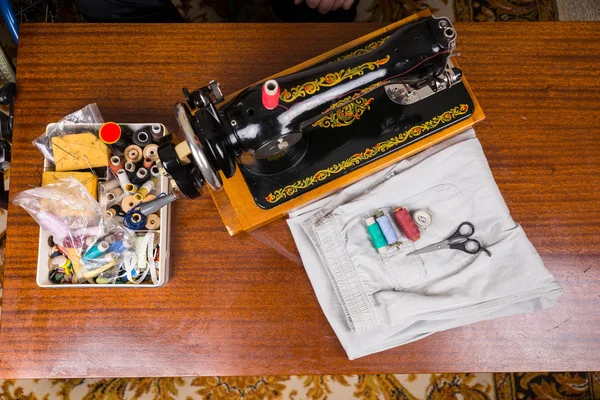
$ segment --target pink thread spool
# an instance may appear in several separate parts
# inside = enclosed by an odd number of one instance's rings
[[[399,207],[394,210],[394,218],[397,223],[399,227],[407,238],[412,241],[416,241],[420,239],[420,233],[419,229],[410,215],[407,210],[401,207]]]
[[[279,100],[280,88],[276,80],[271,79],[265,82],[262,87],[262,101],[263,105],[266,109],[271,110],[278,106]]]

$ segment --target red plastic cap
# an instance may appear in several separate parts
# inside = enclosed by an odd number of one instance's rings
[[[102,125],[99,131],[99,136],[102,141],[107,144],[114,144],[120,139],[122,131],[119,125],[113,122],[109,122]]]

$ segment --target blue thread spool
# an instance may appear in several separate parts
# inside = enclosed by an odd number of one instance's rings
[[[132,244],[130,240],[126,239],[122,239],[110,245],[107,251],[108,252],[114,252],[118,253],[122,252],[127,249],[132,247]]]
[[[384,211],[377,211],[374,216],[377,223],[379,225],[388,245],[394,244],[398,241],[398,237],[392,225],[392,223],[389,217],[382,212]]]
[[[103,254],[106,253],[109,248],[109,244],[105,241],[101,241],[95,245],[90,248],[84,255],[84,259],[93,259],[97,258]]]

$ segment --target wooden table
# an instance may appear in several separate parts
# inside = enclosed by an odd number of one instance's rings
[[[600,24],[586,23],[457,24],[459,61],[488,118],[476,128],[496,179],[515,220],[520,222],[565,292],[556,307],[535,314],[498,319],[439,333],[417,342],[350,362],[320,309],[285,223],[281,220],[254,233],[229,238],[209,197],[173,205],[172,279],[164,289],[139,290],[91,289],[56,290],[40,289],[35,285],[38,227],[24,211],[13,206],[9,209],[8,242],[0,340],[0,377],[46,377],[298,374],[388,372],[585,370],[600,370],[600,67]],[[173,104],[182,100],[181,86],[197,87],[215,78],[228,93],[382,26],[370,24],[324,25],[231,25],[227,24],[183,25],[49,25],[22,25],[18,65],[18,93],[11,188],[11,195],[35,184],[35,173],[43,159],[30,142],[51,122],[93,101],[99,105],[106,120],[129,122],[158,121],[174,128]]]

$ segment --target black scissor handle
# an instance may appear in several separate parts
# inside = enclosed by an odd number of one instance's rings
[[[485,250],[479,241],[472,239],[464,239],[461,241],[457,241],[449,245],[450,249],[459,250],[471,254],[476,254],[483,250]]]
[[[456,231],[449,237],[448,236],[447,240],[452,241],[453,239],[462,238],[466,238],[472,235],[474,235],[473,234],[475,230],[474,225],[469,222],[462,222],[458,227]]]

